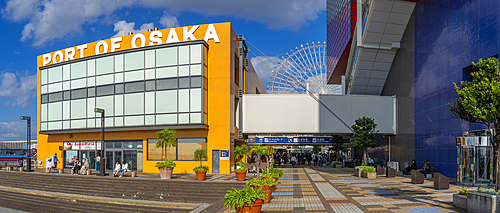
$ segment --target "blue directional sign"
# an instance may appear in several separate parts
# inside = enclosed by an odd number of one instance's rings
[[[221,150],[220,159],[221,160],[229,160],[229,150]]]
[[[255,142],[258,144],[279,144],[300,145],[331,145],[330,141],[333,137],[328,137],[316,136],[309,137],[287,136],[281,136],[275,137],[261,136],[263,137],[257,136],[259,137],[255,137]]]

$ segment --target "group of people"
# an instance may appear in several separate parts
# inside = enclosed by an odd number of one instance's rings
[[[74,164],[73,170],[73,174],[76,175],[80,174],[85,175],[87,174],[87,171],[89,167],[89,163],[87,158],[85,158],[84,157],[83,162],[76,158]]]
[[[59,161],[57,157],[57,153],[55,153],[53,157],[47,160],[49,161],[46,164],[46,173],[50,173],[51,168],[52,169],[57,170],[57,163],[59,163]]]
[[[128,171],[128,163],[125,161],[123,161],[123,164],[120,164],[119,160],[117,160],[115,166],[113,173],[113,176],[116,177],[118,176],[121,177],[125,174],[124,173]],[[121,173],[121,174],[118,173],[122,172]]]
[[[423,167],[419,169],[417,164],[415,160],[412,160],[412,164],[409,166],[407,166],[403,172],[403,175],[407,175],[411,174],[411,170],[417,170],[419,172],[423,173],[424,175],[430,172],[431,167],[430,164],[429,160],[424,161],[423,163]]]
[[[292,167],[295,167],[295,165],[305,165],[306,163],[310,166],[312,164],[315,166],[322,166],[328,163],[329,163],[335,159],[335,157],[333,154],[321,153],[306,153],[290,154],[283,152],[285,153],[278,153],[275,155],[275,159],[274,159],[277,164],[282,165],[288,163],[292,164]],[[342,161],[342,159],[339,160]]]

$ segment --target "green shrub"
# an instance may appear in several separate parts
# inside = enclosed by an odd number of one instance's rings
[[[467,192],[470,190],[468,188],[464,186],[465,187],[461,187],[461,190],[457,191],[460,195],[467,195]]]
[[[277,185],[276,181],[275,181],[272,179],[262,180],[260,181],[256,179],[253,179],[247,182],[247,186],[252,187],[258,187],[265,186],[272,187]]]
[[[279,170],[281,169],[274,168],[270,168],[269,173],[271,175],[277,178],[281,178],[283,175],[283,171]],[[264,169],[262,173],[265,174],[267,174],[267,169],[268,168]]]
[[[167,161],[157,162],[155,166],[159,168],[173,168],[177,165],[171,160],[169,160]]]
[[[197,171],[204,171],[208,172],[209,171],[209,167],[207,166],[200,166],[202,167],[198,166],[199,167],[196,167],[192,170],[196,172]]]
[[[241,162],[236,163],[240,165],[237,165],[241,167],[236,169],[233,171],[247,171],[246,165],[248,164],[243,162]]]
[[[335,167],[335,166],[343,164],[341,162],[337,161],[333,161],[332,165]]]
[[[235,209],[240,209],[245,206],[245,204],[251,205],[252,200],[253,201],[259,200],[263,200],[266,198],[266,194],[261,190],[263,189],[256,189],[252,187],[246,187],[243,189],[239,190],[237,189],[229,190],[227,194],[225,195],[224,200],[224,205],[226,208]]]
[[[362,171],[362,173],[366,175],[368,173],[375,173],[375,172],[374,168],[370,167],[364,167]]]
[[[361,169],[367,166],[356,166],[355,169]]]
[[[486,189],[481,187],[477,189],[476,192],[481,193],[493,195],[498,195],[500,191],[498,192],[496,191],[492,188],[490,188]]]

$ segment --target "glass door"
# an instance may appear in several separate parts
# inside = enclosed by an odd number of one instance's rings
[[[476,181],[479,183],[487,183],[491,182],[490,174],[492,173],[492,157],[491,148],[489,147],[481,147],[477,146],[476,149],[477,173],[477,177]]]
[[[115,166],[116,162],[120,162],[118,163],[122,164],[122,151],[106,151],[106,168],[107,172],[109,172],[113,171]]]
[[[94,151],[88,151],[89,153],[88,157],[89,163],[89,169],[96,169],[96,158],[95,160],[96,156],[96,152]]]

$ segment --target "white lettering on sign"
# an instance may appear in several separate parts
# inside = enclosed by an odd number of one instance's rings
[[[141,33],[134,34],[131,40],[131,48],[145,47],[147,43],[149,46],[180,42],[179,38],[175,29],[171,27],[165,42],[162,41],[163,36],[161,31],[152,31],[149,35],[148,40],[145,35]],[[52,63],[54,64],[66,61],[74,60],[77,50],[79,53],[79,58],[84,58],[88,45],[86,44],[76,46],[76,52],[74,48],[68,48],[64,50],[64,55],[62,51],[55,51],[52,56],[50,53],[42,55],[42,67]],[[114,52],[121,48],[120,42],[123,42],[123,37],[119,37],[110,39],[110,44],[103,40],[97,42],[93,54],[98,55],[110,52]],[[190,28],[186,27],[183,27],[182,41],[194,41],[198,40],[194,34],[199,27],[199,25],[195,25]],[[213,24],[209,24],[207,28],[203,39],[207,42],[211,39],[216,43],[220,43],[220,40]],[[138,47],[136,43],[139,38],[140,44]],[[101,50],[102,45],[102,52]]]
[[[103,53],[107,53],[108,51],[108,44],[104,41],[102,40],[98,42],[95,47],[95,54],[98,55]],[[103,52],[100,52],[100,47],[103,46]]]
[[[115,50],[120,48],[120,43],[117,43],[122,41],[122,37],[118,37],[116,38],[112,38],[111,41],[111,52],[115,52]]]
[[[193,26],[188,32],[188,27],[183,27],[183,41],[188,41],[188,39],[192,39],[190,40],[193,41],[197,40],[193,33],[199,28],[199,25],[195,25],[197,26]]]
[[[131,47],[134,48],[140,47],[144,47],[146,43],[146,39],[144,35],[140,33],[134,35],[131,41]],[[139,39],[140,39],[140,46],[137,46],[136,44],[136,40]]]

